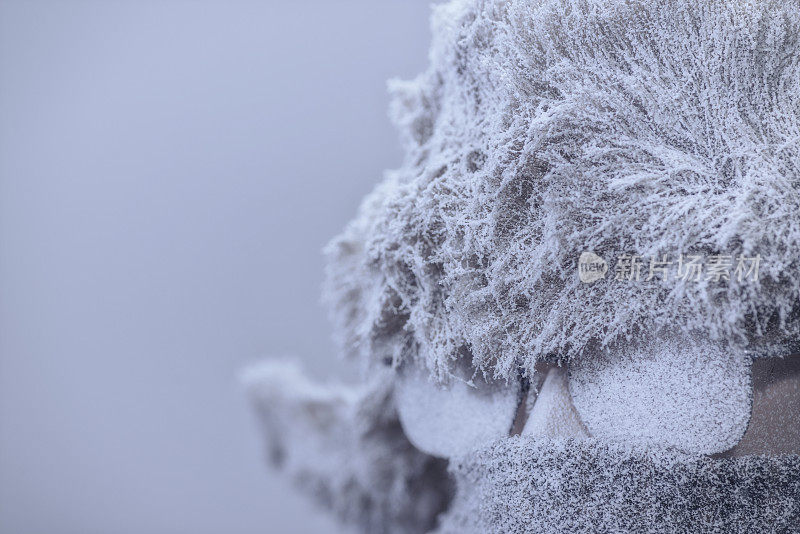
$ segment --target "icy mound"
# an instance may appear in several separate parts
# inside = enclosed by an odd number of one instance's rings
[[[796,2],[708,0],[545,0],[535,1],[458,0],[435,8],[430,68],[412,82],[392,82],[392,113],[405,141],[407,159],[365,202],[356,220],[329,247],[327,296],[345,349],[371,360],[396,365],[405,358],[419,358],[440,378],[454,359],[464,358],[496,376],[510,377],[550,355],[562,359],[579,359],[587,350],[665,327],[693,331],[730,344],[731,350],[749,349],[774,355],[800,339],[800,99],[800,8]],[[613,265],[621,255],[661,258],[731,256],[731,280],[684,281],[671,274],[648,281],[615,281]],[[584,251],[593,251],[612,265],[609,275],[593,284],[580,283],[576,262]],[[759,278],[733,276],[738,258],[761,257]]]
[[[457,483],[457,493],[451,507],[442,518],[441,534],[490,533],[582,533],[615,532],[634,533],[699,532],[748,533],[753,532],[795,532],[800,522],[800,456],[754,457],[718,460],[702,456],[684,456],[659,450],[600,443],[592,440],[536,440],[512,437],[451,464]]]

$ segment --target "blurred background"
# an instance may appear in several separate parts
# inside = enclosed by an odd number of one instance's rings
[[[0,0],[0,531],[4,534],[203,534],[338,532],[334,522],[290,490],[288,482],[265,466],[258,431],[236,378],[241,367],[265,357],[295,355],[317,377],[347,376],[330,340],[331,332],[319,300],[323,264],[319,249],[353,217],[360,199],[380,180],[383,169],[398,166],[402,158],[397,136],[387,118],[386,78],[415,76],[427,64],[429,2],[416,0],[263,2],[221,0],[163,1]]]

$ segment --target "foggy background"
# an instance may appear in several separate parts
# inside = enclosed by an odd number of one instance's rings
[[[303,533],[336,531],[335,523],[290,489],[286,480],[265,467],[257,428],[236,378],[242,366],[268,356],[295,355],[316,378],[340,374],[324,309],[318,303],[322,272],[321,247],[353,216],[361,197],[379,181],[383,169],[398,166],[402,157],[396,134],[386,117],[386,78],[411,78],[427,65],[429,2],[416,0],[271,2],[211,1],[0,1],[0,533],[5,534],[176,534]]]

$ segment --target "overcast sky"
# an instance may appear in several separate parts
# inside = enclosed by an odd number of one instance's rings
[[[221,534],[332,531],[333,525],[264,466],[256,428],[235,378],[239,368],[262,357],[296,355],[319,377],[339,373],[324,309],[318,303],[322,274],[321,247],[353,216],[360,199],[401,157],[397,136],[386,116],[386,78],[412,77],[426,66],[429,2],[402,0],[288,2],[188,1],[0,1],[0,531],[4,534]]]

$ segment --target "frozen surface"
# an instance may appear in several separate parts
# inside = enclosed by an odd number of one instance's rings
[[[800,216],[799,162],[800,158],[800,10],[796,2],[707,0],[544,0],[538,1],[473,0],[452,2],[435,7],[429,69],[412,81],[392,82],[392,114],[406,146],[406,160],[366,200],[357,218],[328,248],[328,297],[345,349],[377,362],[420,358],[439,377],[454,359],[465,358],[498,376],[513,377],[521,367],[531,373],[536,362],[553,353],[563,359],[582,359],[591,348],[637,337],[664,327],[693,332],[761,353],[786,353],[786,346],[800,339]],[[593,251],[613,265],[624,253],[673,261],[690,256],[761,257],[758,281],[731,273],[731,280],[682,280],[674,269],[649,281],[629,281],[608,277],[590,285],[579,282],[576,262],[584,251]]]
[[[725,451],[737,444],[745,432],[750,418],[752,389],[750,375],[751,360],[749,356],[722,349],[715,344],[690,338],[665,334],[652,341],[603,351],[593,357],[574,361],[570,367],[569,388],[577,411],[592,436],[605,440],[675,447],[687,452],[712,454]]]
[[[567,372],[564,367],[557,367],[549,370],[540,391],[539,391],[521,435],[533,438],[552,438],[589,437],[573,405],[569,392]]]
[[[498,438],[508,436],[513,424],[517,406],[520,401],[520,388],[518,383],[507,384],[503,381],[488,382],[479,377],[471,378],[467,376],[453,377],[443,384],[434,383],[429,376],[428,372],[415,366],[407,365],[398,375],[395,387],[395,400],[401,423],[407,437],[417,448],[431,455],[446,458],[461,455],[484,446]]]
[[[594,440],[541,440],[519,437],[501,441],[451,464],[457,483],[457,494],[439,529],[440,534],[527,533],[535,534],[624,532],[628,533],[711,532],[744,534],[754,532],[796,532],[800,521],[800,459],[797,455],[776,458],[754,457],[718,460],[698,455],[683,455],[649,448],[600,443]]]
[[[368,533],[418,533],[433,528],[436,516],[448,505],[452,492],[445,462],[422,453],[413,447],[404,435],[393,406],[390,382],[380,378],[360,389],[311,383],[293,363],[267,362],[250,370],[243,376],[265,434],[268,457],[301,488],[339,516],[344,521]]]

